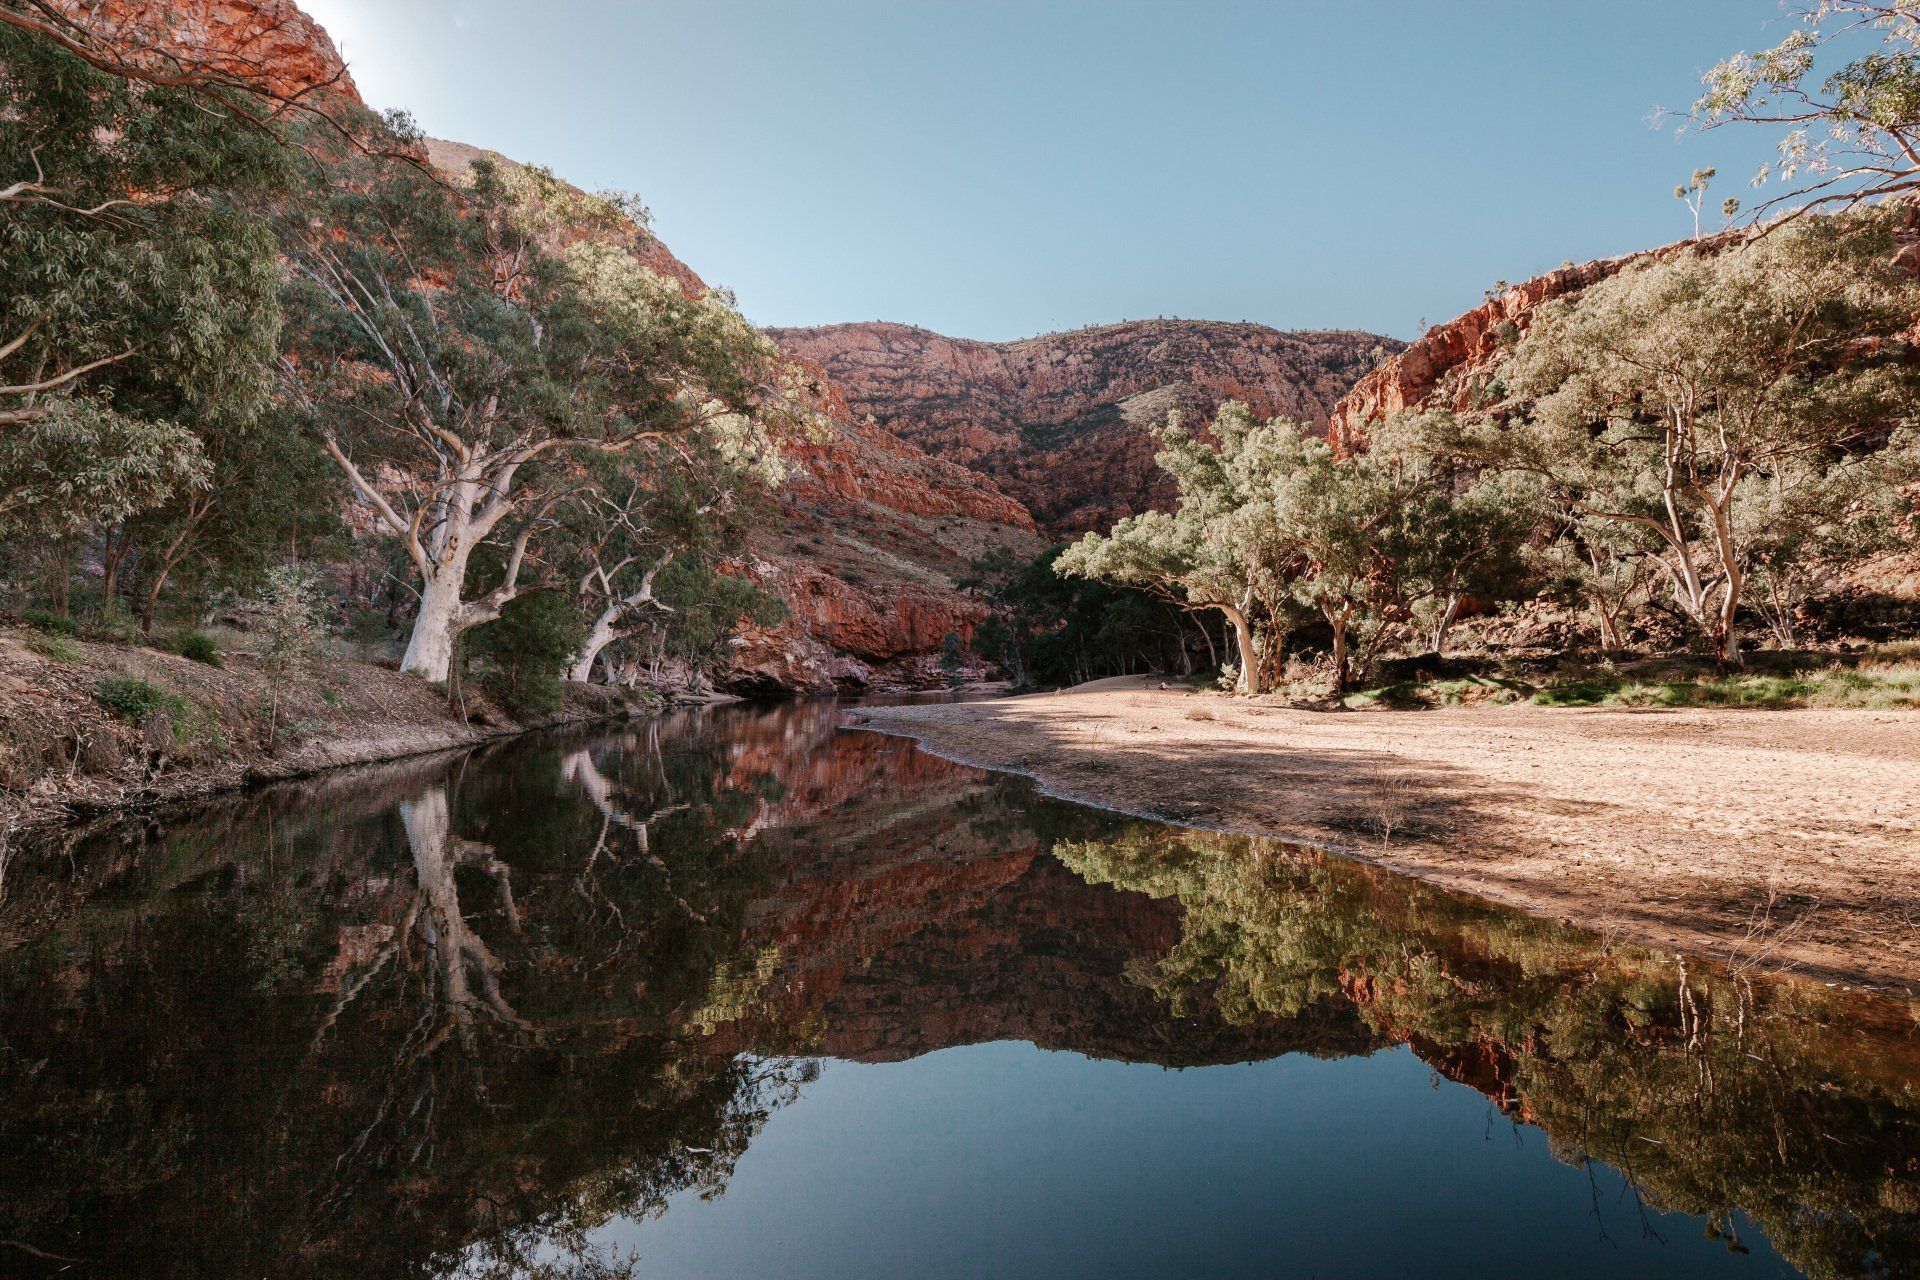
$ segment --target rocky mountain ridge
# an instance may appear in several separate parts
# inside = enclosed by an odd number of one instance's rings
[[[1328,435],[1336,444],[1349,448],[1365,442],[1367,426],[1385,421],[1401,411],[1440,403],[1457,410],[1467,409],[1476,379],[1498,361],[1503,345],[1526,331],[1540,306],[1575,295],[1635,264],[1656,261],[1701,248],[1714,249],[1733,243],[1742,232],[1732,231],[1580,264],[1569,264],[1488,296],[1484,303],[1452,320],[1429,328],[1427,333],[1377,365],[1340,398],[1328,417]]]
[[[768,331],[790,353],[816,363],[847,397],[854,411],[907,442],[986,476],[1031,511],[1037,523],[1056,535],[1106,528],[1117,518],[1171,501],[1171,485],[1152,463],[1155,446],[1148,430],[1176,410],[1201,424],[1227,399],[1245,400],[1261,416],[1286,415],[1321,427],[1356,379],[1403,346],[1381,335],[1339,331],[1284,332],[1255,324],[1184,320],[1124,322],[1000,344],[956,339],[904,324],[866,323]]]
[[[961,341],[902,325],[837,326],[772,334],[811,374],[826,408],[824,437],[787,442],[788,479],[774,495],[772,512],[732,568],[763,584],[786,604],[785,621],[738,636],[723,684],[743,692],[819,692],[946,683],[935,661],[948,635],[970,636],[986,608],[955,583],[989,549],[1035,555],[1052,535],[1097,527],[1166,499],[1147,430],[1176,408],[1203,422],[1226,397],[1321,424],[1356,377],[1399,344],[1366,334],[1282,333],[1256,325],[1150,320],[1000,344]],[[289,0],[186,0],[159,8],[129,0],[57,0],[69,13],[127,30],[130,48],[162,48],[161,57],[259,79],[317,105],[328,93],[363,101],[327,32]],[[612,234],[647,266],[698,296],[709,284],[637,222]],[[449,176],[461,176],[484,151],[461,142],[431,141],[426,158]]]

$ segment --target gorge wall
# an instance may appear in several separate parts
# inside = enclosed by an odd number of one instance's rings
[[[905,441],[984,475],[1028,508],[1041,526],[1058,535],[1107,528],[1117,518],[1171,501],[1171,485],[1152,462],[1156,447],[1148,430],[1176,410],[1203,424],[1224,399],[1242,399],[1263,417],[1279,414],[1324,427],[1336,402],[1362,375],[1403,346],[1381,335],[1338,331],[1282,332],[1256,324],[1158,319],[1115,324],[1000,344],[960,340],[901,324],[871,323],[769,331],[789,352],[818,364],[846,395],[854,410]]]
[[[1149,429],[1176,409],[1203,423],[1227,397],[1324,426],[1341,394],[1400,343],[1362,333],[1283,333],[1257,325],[1149,320],[998,344],[963,341],[900,325],[849,325],[771,332],[811,377],[825,409],[822,433],[785,444],[788,477],[733,570],[753,578],[785,603],[785,620],[738,636],[722,684],[741,692],[807,692],[945,684],[937,657],[948,635],[970,636],[986,609],[955,583],[988,550],[1035,555],[1054,537],[1096,527],[1171,498],[1155,467]],[[185,0],[162,7],[125,0],[57,0],[60,7],[98,30],[126,29],[130,49],[158,46],[182,62],[264,81],[278,92],[321,91],[363,101],[327,32],[289,0]],[[707,292],[708,284],[644,226],[636,223],[604,234],[693,297]],[[427,159],[456,180],[485,152],[462,142],[431,141]]]
[[[1569,298],[1632,265],[1663,259],[1700,248],[1714,249],[1733,243],[1742,232],[1732,231],[1637,252],[1563,267],[1508,288],[1453,320],[1435,326],[1366,373],[1333,407],[1327,423],[1329,439],[1346,448],[1365,442],[1367,428],[1404,410],[1438,404],[1457,410],[1468,409],[1474,385],[1498,361],[1503,345],[1528,329],[1539,308],[1554,301]]]

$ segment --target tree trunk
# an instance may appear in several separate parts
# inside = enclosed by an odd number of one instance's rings
[[[1209,667],[1216,669],[1219,665],[1219,656],[1209,629],[1205,625],[1204,616],[1196,618],[1196,624],[1206,646],[1209,657]]]
[[[1250,695],[1263,693],[1261,667],[1252,626],[1243,610],[1229,607],[1223,611],[1233,629],[1240,662],[1238,692]]]
[[[68,538],[60,543],[54,560],[54,579],[52,585],[53,612],[63,618],[71,617],[70,582],[72,574],[72,541]]]
[[[1736,617],[1740,594],[1735,579],[1729,581],[1717,620],[1718,626],[1719,660],[1726,669],[1737,671],[1744,668],[1744,656],[1741,649]]]
[[[1447,643],[1452,625],[1456,620],[1463,599],[1457,594],[1448,595],[1446,607],[1436,627],[1433,637],[1432,648],[1436,657],[1444,659]]]
[[[1594,599],[1594,609],[1599,629],[1600,648],[1603,655],[1619,651],[1624,647],[1616,616],[1607,606],[1603,598],[1597,592]]]
[[[162,564],[154,576],[144,596],[141,614],[140,624],[143,634],[152,634],[157,607],[157,603],[174,565],[169,561]]]
[[[568,678],[577,682],[587,682],[592,679],[594,663],[600,654],[618,635],[616,626],[621,610],[617,604],[608,607],[596,620],[568,672]]]
[[[400,669],[436,683],[444,682],[449,678],[455,639],[462,611],[461,588],[465,567],[463,555],[458,566],[440,564],[424,581],[419,610]]]
[[[1350,605],[1336,613],[1327,610],[1323,611],[1333,631],[1333,663],[1335,670],[1335,693],[1345,693],[1350,681],[1347,630],[1351,614]]]
[[[102,607],[104,611],[111,611],[118,592],[121,571],[133,540],[122,526],[108,529],[103,540],[102,556],[103,572],[102,595]]]

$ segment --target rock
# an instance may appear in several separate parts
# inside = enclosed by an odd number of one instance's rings
[[[84,23],[109,45],[123,49],[130,63],[169,71],[181,64],[244,80],[259,81],[276,94],[289,95],[325,89],[358,101],[359,93],[337,49],[322,27],[289,0],[169,0],[164,5],[145,0],[51,0],[53,7]]]
[[[1161,320],[1118,324],[1000,344],[953,339],[908,325],[873,323],[769,331],[786,350],[820,367],[853,408],[898,439],[983,475],[1031,511],[1037,523],[1056,535],[1109,527],[1116,518],[1170,501],[1171,485],[1152,462],[1156,447],[1148,431],[1177,409],[1202,426],[1224,399],[1244,400],[1261,416],[1282,414],[1320,426],[1354,380],[1402,345],[1379,335],[1344,332],[1283,333],[1260,325]]]
[[[1571,264],[1509,288],[1452,321],[1437,326],[1364,377],[1334,407],[1329,420],[1329,438],[1347,448],[1364,443],[1367,428],[1406,409],[1440,404],[1457,411],[1470,409],[1473,395],[1512,340],[1525,333],[1541,305],[1569,298],[1630,266],[1659,261],[1694,251],[1714,253],[1740,244],[1748,232],[1742,227],[1708,236],[1578,265]],[[1896,234],[1900,247],[1892,261],[1907,270],[1920,272],[1920,205],[1909,201],[1903,207],[1903,222]]]

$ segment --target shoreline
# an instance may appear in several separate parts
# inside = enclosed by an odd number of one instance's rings
[[[290,681],[277,680],[245,654],[229,654],[218,668],[142,646],[73,641],[61,659],[34,650],[31,633],[0,628],[0,854],[71,828],[335,770],[471,748],[549,729],[650,717],[670,708],[731,699],[682,700],[656,691],[637,693],[569,683],[558,710],[512,715],[476,701],[471,720],[454,715],[441,691],[416,678],[369,663],[329,659]],[[113,679],[143,681],[169,700],[165,726],[116,714],[102,704],[98,690]],[[270,704],[279,730],[263,729],[263,709]]]
[[[1639,945],[1908,998],[1920,997],[1920,714],[1861,711],[1729,711],[1643,712],[1497,707],[1444,711],[1299,712],[1217,694],[1108,686],[978,703],[859,709],[848,727],[906,738],[941,759],[1030,779],[1043,795],[1150,821],[1300,844]],[[1673,803],[1690,792],[1712,798],[1697,808]],[[1664,787],[1640,775],[1667,774]]]

